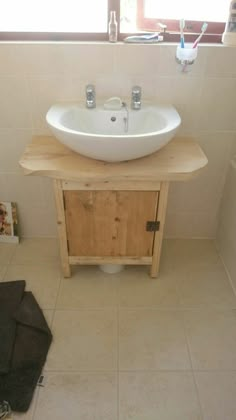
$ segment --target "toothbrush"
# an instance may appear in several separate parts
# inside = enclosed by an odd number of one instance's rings
[[[198,44],[206,30],[208,26],[207,22],[206,24],[205,22],[202,26],[201,30],[201,34],[198,37],[193,44],[192,48],[196,48]]]
[[[184,48],[184,33],[183,31],[185,26],[185,22],[184,19],[180,19],[179,25],[180,29],[180,42],[181,48]]]

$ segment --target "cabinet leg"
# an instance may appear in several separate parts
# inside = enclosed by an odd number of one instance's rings
[[[169,186],[169,182],[161,182],[161,185],[158,205],[157,210],[157,219],[160,223],[160,230],[156,232],[155,231],[153,250],[153,255],[151,268],[150,272],[150,276],[153,278],[157,277],[159,272],[160,260],[162,244],[164,229],[165,220],[167,207],[168,194]]]
[[[70,278],[71,276],[71,269],[69,264],[66,264],[65,261],[62,265],[62,269],[64,278]]]
[[[65,213],[63,197],[63,192],[60,180],[54,180],[54,191],[56,204],[57,214],[57,219],[58,231],[60,251],[62,268],[63,273],[64,277],[71,277],[71,272],[69,262],[68,250],[67,245],[67,235],[66,230]]]

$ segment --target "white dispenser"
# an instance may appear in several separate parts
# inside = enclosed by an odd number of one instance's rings
[[[222,36],[222,40],[223,44],[231,46],[236,46],[236,0],[231,0],[230,4],[229,15],[228,20],[225,27],[225,30]]]

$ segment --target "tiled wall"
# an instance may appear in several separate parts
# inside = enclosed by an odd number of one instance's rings
[[[85,44],[14,43],[0,43],[0,50],[0,186],[0,200],[15,200],[18,204],[22,235],[27,236],[56,236],[54,199],[50,180],[38,177],[24,177],[18,165],[18,161],[33,133],[49,133],[45,123],[45,115],[50,105],[59,101],[84,101],[84,87],[88,83],[95,83],[98,97],[120,96],[128,101],[132,85],[139,84],[143,87],[143,99],[154,99],[159,102],[169,102],[176,106],[183,120],[181,133],[185,135],[194,135],[208,156],[209,165],[199,177],[192,181],[173,184],[171,188],[166,229],[166,236],[183,237],[215,237],[218,211],[228,164],[236,137],[236,120],[235,116],[236,102],[236,48],[217,46],[200,46],[197,60],[189,74],[181,74],[174,58],[176,46],[170,45]]]
[[[232,160],[229,166],[223,195],[220,208],[220,220],[217,233],[217,246],[231,278],[236,290],[236,154]]]

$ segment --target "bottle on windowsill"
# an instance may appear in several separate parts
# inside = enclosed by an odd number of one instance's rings
[[[108,26],[109,40],[109,42],[117,42],[117,28],[116,13],[115,11],[111,11],[110,14],[110,18]]]

